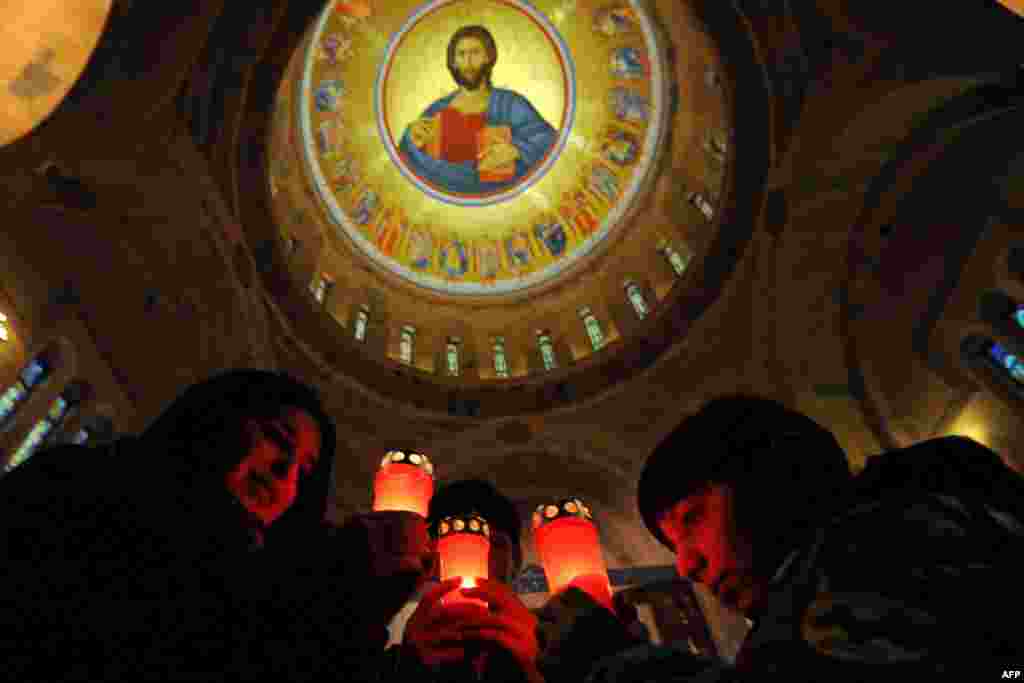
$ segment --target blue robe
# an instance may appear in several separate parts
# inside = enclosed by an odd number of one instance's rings
[[[526,98],[510,90],[495,88],[490,93],[487,111],[487,126],[507,126],[511,128],[512,144],[518,149],[520,156],[515,163],[515,174],[512,179],[502,182],[480,182],[475,161],[456,164],[434,158],[413,144],[407,127],[399,147],[408,166],[419,176],[444,191],[461,194],[488,194],[505,189],[519,182],[541,161],[556,141],[557,131],[545,121]],[[422,117],[432,117],[447,108],[457,93],[453,93],[436,101],[423,113]]]

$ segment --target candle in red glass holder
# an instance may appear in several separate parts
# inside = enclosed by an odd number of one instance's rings
[[[488,524],[484,519],[475,513],[442,518],[436,527],[437,546],[440,562],[440,578],[442,582],[455,577],[461,577],[460,590],[477,586],[476,578],[489,578],[489,557],[490,545]],[[463,597],[459,591],[455,591],[442,598],[442,604],[475,604],[487,610],[487,603],[481,600]]]
[[[433,493],[433,467],[425,455],[417,453],[407,453],[400,451],[390,451],[384,458],[375,476],[373,511],[393,510],[414,512],[426,518],[428,514],[429,503]]]
[[[595,601],[613,611],[611,588],[597,530],[588,507],[576,497],[545,505],[538,506],[533,516],[534,544],[547,578],[550,592],[553,596],[571,586],[577,587],[590,595]]]

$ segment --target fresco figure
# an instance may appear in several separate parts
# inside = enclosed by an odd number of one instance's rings
[[[634,47],[621,47],[613,50],[611,64],[613,77],[621,79],[642,79],[650,74],[650,66],[645,53],[642,49]]]
[[[615,175],[607,168],[600,164],[594,164],[591,170],[591,174],[588,180],[588,188],[597,195],[605,198],[609,203],[613,203],[619,194],[619,182]]]
[[[510,187],[522,179],[543,160],[556,141],[557,132],[537,111],[526,97],[510,90],[492,87],[491,75],[498,56],[497,47],[491,34],[484,26],[466,26],[457,30],[448,43],[448,68],[459,89],[431,104],[419,119],[407,127],[399,146],[405,161],[412,171],[439,189],[452,193],[486,194]]]
[[[488,241],[477,244],[475,248],[476,254],[477,272],[481,279],[492,279],[496,277],[499,269],[499,248],[496,242],[492,241]]]
[[[349,17],[356,19],[365,19],[370,17],[372,13],[372,7],[371,0],[342,0],[336,3],[335,9],[342,18]]]
[[[641,124],[647,122],[649,118],[649,104],[646,98],[636,92],[626,88],[618,87],[610,90],[610,103],[617,118],[624,121]]]
[[[538,240],[544,244],[552,255],[557,258],[564,253],[567,242],[567,238],[564,230],[561,224],[554,220],[550,220],[534,226],[534,233]]]
[[[338,111],[342,99],[347,93],[344,83],[339,79],[333,79],[331,80],[323,81],[317,88],[315,92],[315,104],[318,111],[323,112],[334,112]]]
[[[430,268],[433,251],[433,241],[429,231],[422,228],[417,228],[410,233],[409,243],[407,251],[407,255],[412,266],[421,270]]]
[[[631,8],[621,5],[610,5],[596,11],[594,17],[594,30],[607,37],[613,37],[635,31],[637,27],[636,16]]]
[[[319,59],[328,63],[334,65],[352,56],[353,52],[351,39],[341,33],[336,33],[325,38],[320,45]]]
[[[579,232],[581,236],[586,237],[593,233],[598,228],[598,222],[589,201],[584,192],[578,190],[563,195],[560,211]]]
[[[506,254],[511,265],[515,268],[524,268],[528,266],[531,258],[531,254],[528,237],[525,233],[517,232],[505,239],[505,244]]]
[[[337,120],[327,120],[321,122],[317,130],[316,140],[318,149],[321,155],[327,158],[331,158],[338,154],[340,150],[342,141],[341,132],[342,127]]]
[[[639,145],[636,137],[629,133],[621,131],[612,131],[602,144],[601,155],[605,160],[621,166],[625,166],[635,161],[638,151]]]
[[[355,208],[352,218],[356,224],[363,226],[367,225],[370,221],[371,217],[378,207],[379,203],[379,199],[376,193],[372,190],[367,190],[362,197]]]
[[[360,181],[360,175],[356,161],[346,157],[340,157],[334,161],[332,172],[331,184],[337,192],[345,192],[356,186]]]
[[[404,213],[400,208],[393,208],[382,212],[381,217],[377,224],[374,236],[374,243],[381,252],[390,257],[394,255],[395,249],[408,227]]]
[[[449,277],[455,278],[462,277],[468,269],[469,262],[466,250],[464,245],[461,241],[453,240],[444,245],[440,252],[440,264],[442,271],[446,273]]]

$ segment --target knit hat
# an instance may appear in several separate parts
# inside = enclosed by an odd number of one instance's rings
[[[696,413],[685,418],[655,449],[644,465],[637,487],[637,503],[643,520],[648,529],[664,546],[674,549],[657,524],[658,517],[675,504],[714,483],[733,484],[740,493],[739,498],[746,503],[770,500],[771,509],[785,519],[796,519],[800,510],[831,508],[845,493],[851,480],[845,454],[831,433],[806,416],[769,399],[744,395],[729,395],[710,400]],[[799,495],[792,495],[794,487],[799,487]]]

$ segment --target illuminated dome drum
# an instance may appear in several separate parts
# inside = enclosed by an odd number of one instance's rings
[[[539,0],[388,0],[337,0],[330,2],[312,30],[294,92],[284,116],[297,118],[298,140],[308,181],[339,239],[346,240],[381,267],[411,283],[445,295],[496,295],[513,293],[551,281],[625,225],[639,197],[650,189],[656,157],[664,146],[670,103],[664,41],[639,2]]]

